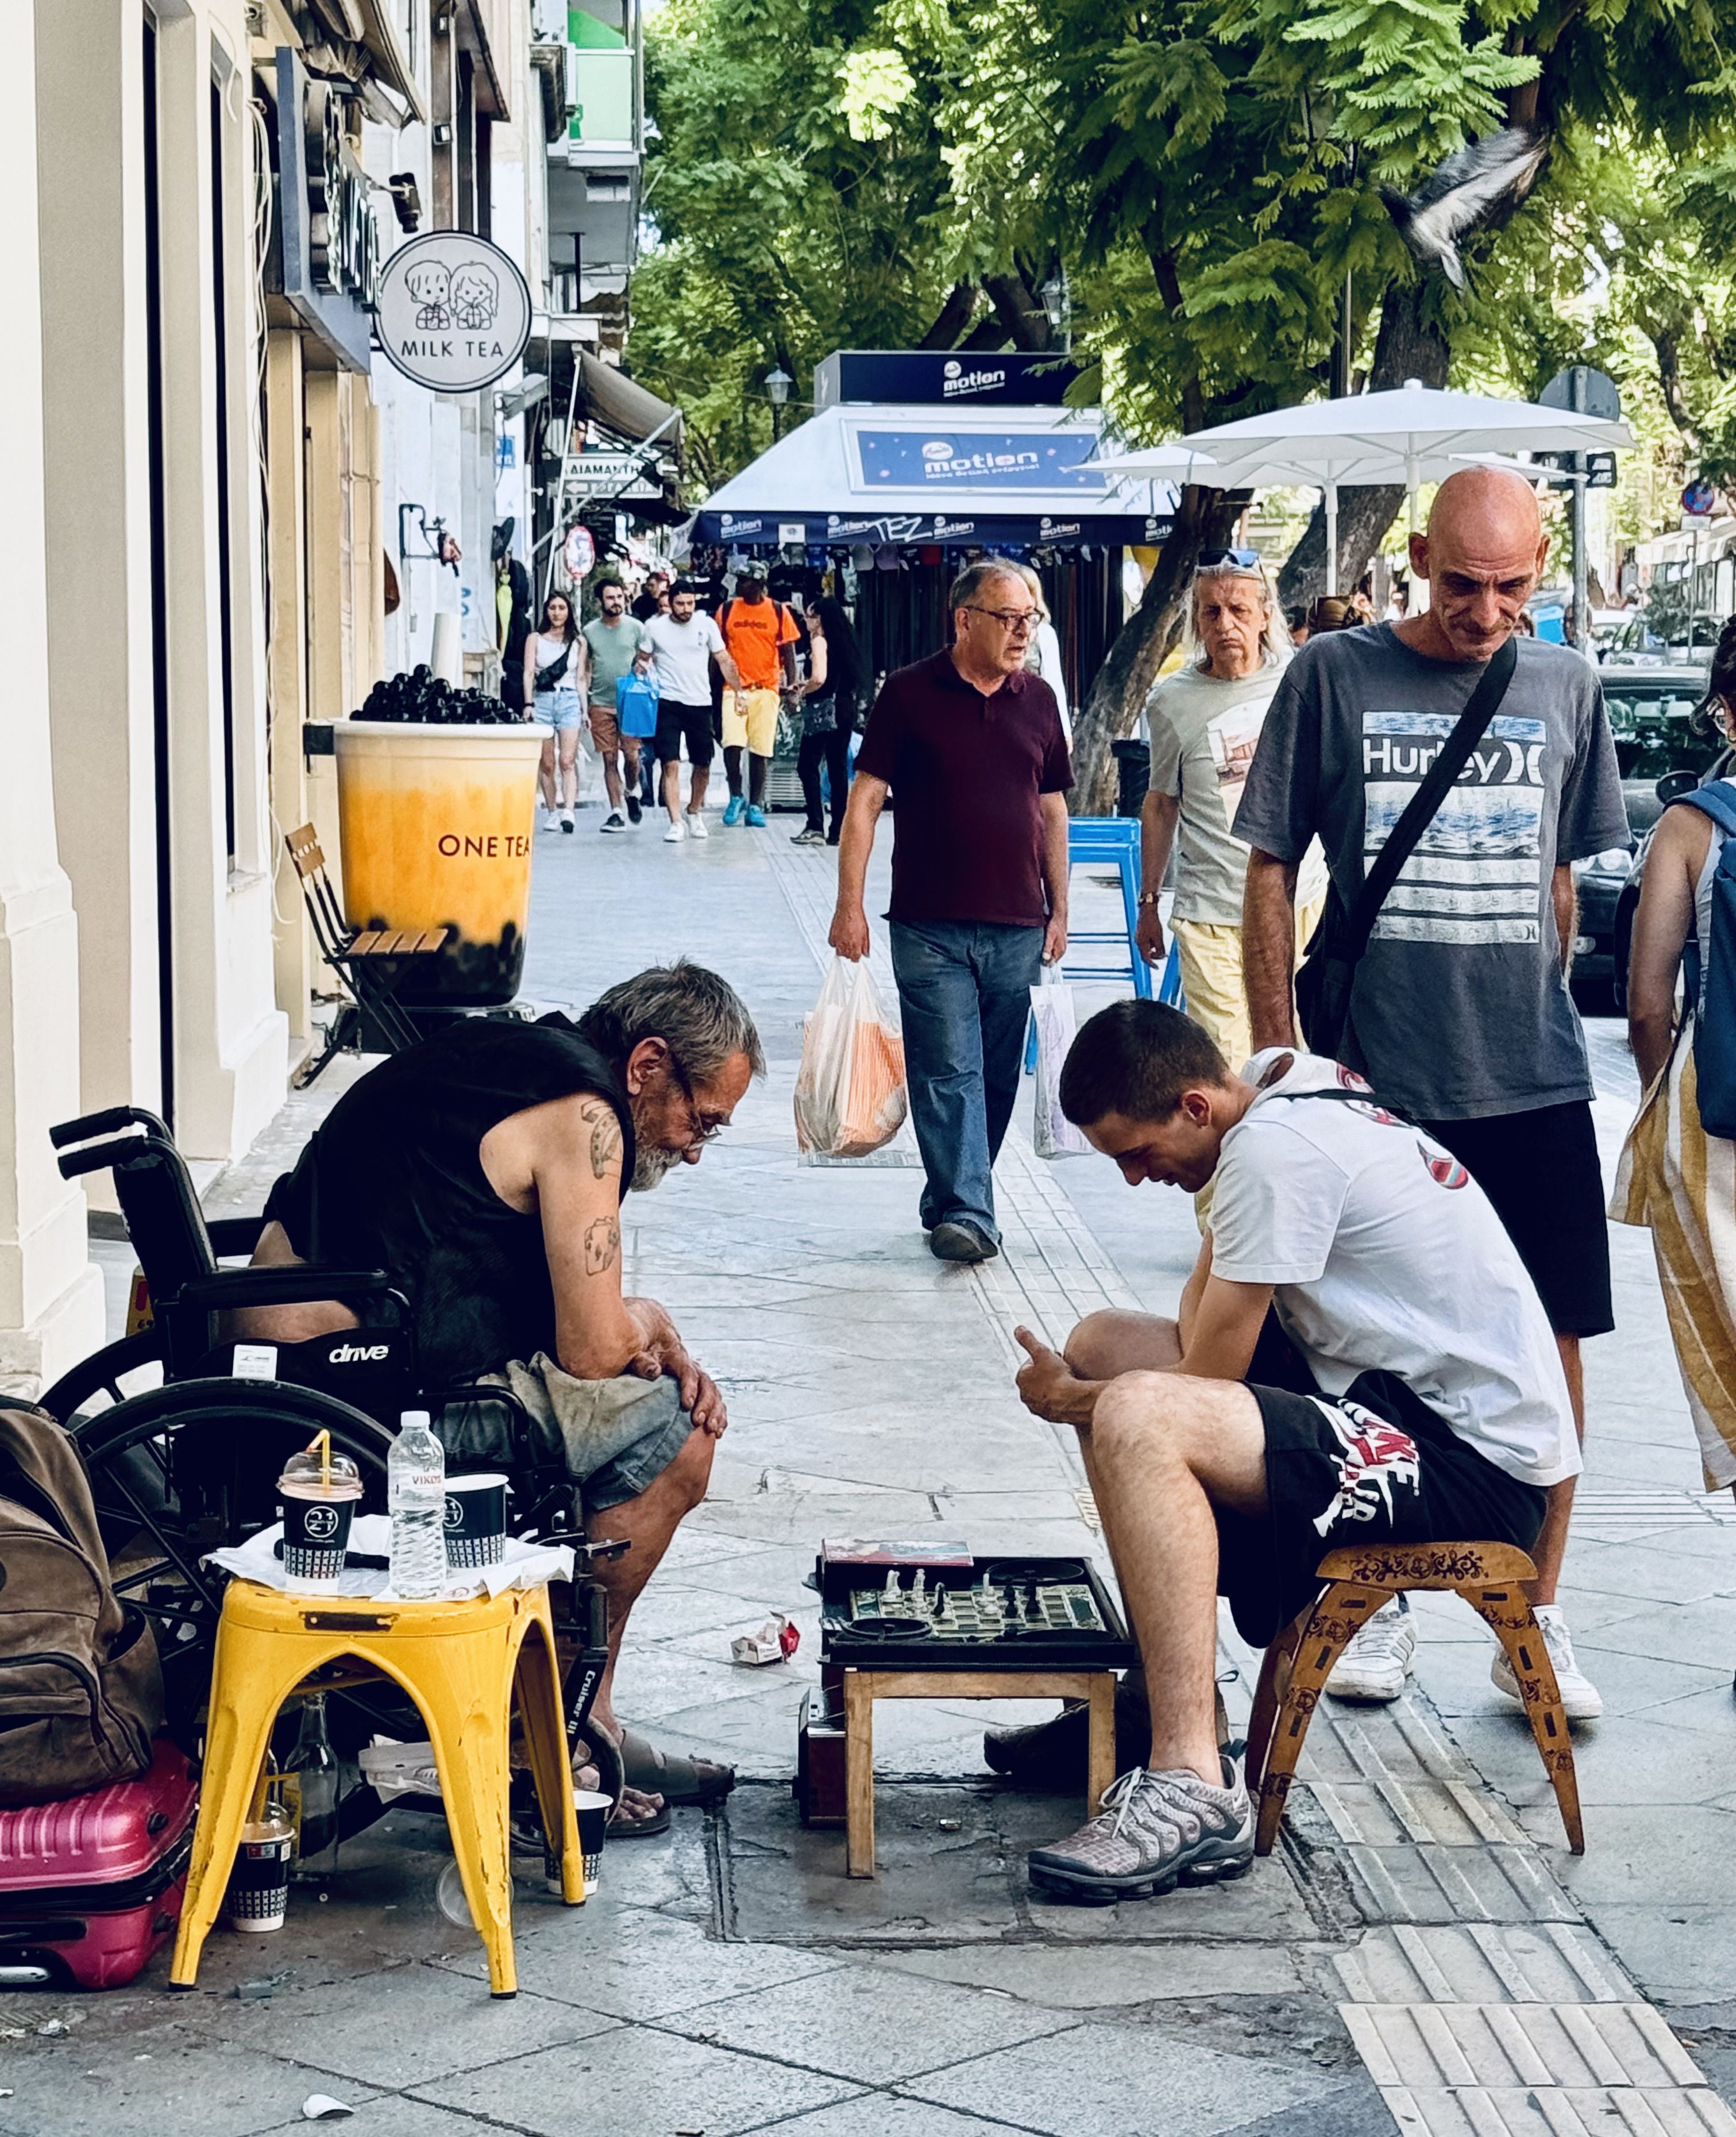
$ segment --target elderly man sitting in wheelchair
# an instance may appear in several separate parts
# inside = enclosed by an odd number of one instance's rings
[[[387,1269],[409,1302],[425,1385],[495,1384],[511,1390],[578,1490],[588,1536],[630,1542],[630,1550],[594,1570],[608,1596],[609,1662],[592,1710],[595,1726],[620,1746],[627,1786],[615,1820],[616,1836],[666,1830],[669,1804],[714,1801],[734,1784],[729,1767],[664,1755],[616,1722],[610,1696],[629,1614],[685,1516],[705,1497],[715,1443],[727,1424],[724,1401],[657,1302],[625,1294],[619,1212],[626,1191],[654,1189],[677,1163],[696,1164],[766,1064],[748,1010],[721,977],[686,961],[648,971],[610,990],[575,1023],[557,1013],[533,1024],[469,1020],[375,1067],[344,1095],[270,1195],[254,1263]],[[338,1300],[248,1307],[231,1317],[236,1336],[288,1345],[358,1326],[356,1312]],[[450,1460],[506,1459],[489,1442],[489,1404],[455,1404],[440,1424]]]

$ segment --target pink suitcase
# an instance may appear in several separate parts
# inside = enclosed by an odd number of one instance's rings
[[[0,1812],[0,1989],[39,1984],[98,1989],[133,1982],[177,1925],[192,1842],[198,1789],[191,1762],[165,1737],[158,1740],[152,1766],[142,1776],[61,1801]]]

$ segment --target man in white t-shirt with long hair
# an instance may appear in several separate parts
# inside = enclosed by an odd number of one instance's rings
[[[1029,1858],[1033,1882],[1063,1896],[1101,1902],[1240,1875],[1252,1860],[1254,1820],[1242,1779],[1220,1750],[1213,1717],[1218,1594],[1228,1595],[1239,1632],[1264,1646],[1318,1593],[1318,1561],[1340,1545],[1475,1538],[1530,1547],[1543,1519],[1545,1488],[1578,1473],[1581,1461],[1563,1368],[1537,1291],[1488,1200],[1463,1166],[1422,1131],[1379,1105],[1362,1078],[1325,1058],[1275,1048],[1234,1074],[1204,1030],[1175,1010],[1140,1000],[1119,1001],[1085,1025],[1069,1054],[1059,1089],[1063,1110],[1130,1182],[1215,1188],[1209,1229],[1174,1320],[1119,1311],[1089,1316],[1058,1355],[1023,1329],[1019,1394],[1038,1415],[1074,1426],[1141,1652],[1151,1727],[1146,1763],[1120,1778],[1085,1828]]]

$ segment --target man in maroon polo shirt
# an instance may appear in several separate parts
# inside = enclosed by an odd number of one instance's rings
[[[966,569],[951,588],[954,645],[887,678],[865,728],[843,829],[831,947],[851,961],[869,953],[864,884],[878,820],[889,791],[897,791],[889,938],[900,1000],[912,1117],[926,1176],[920,1212],[933,1254],[943,1260],[977,1263],[998,1253],[991,1173],[1018,1093],[1030,987],[1066,948],[1068,752],[1053,691],[1022,664],[1039,613],[1015,565],[992,557]]]

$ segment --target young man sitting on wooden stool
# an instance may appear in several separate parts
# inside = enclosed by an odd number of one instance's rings
[[[1580,1458],[1560,1356],[1534,1288],[1483,1191],[1447,1151],[1381,1106],[1355,1073],[1322,1057],[1273,1049],[1234,1075],[1203,1030],[1174,1010],[1139,1000],[1118,1001],[1082,1027],[1060,1083],[1062,1109],[1134,1186],[1150,1180],[1194,1192],[1214,1183],[1210,1226],[1174,1319],[1105,1311],[1079,1323],[1061,1356],[1020,1329],[1030,1361],[1018,1375],[1020,1397],[1037,1415],[1075,1426],[1144,1664],[1152,1733],[1147,1765],[1121,1775],[1081,1831],[1029,1857],[1033,1882],[1063,1896],[1106,1902],[1241,1875],[1252,1859],[1254,1820],[1243,1780],[1219,1750],[1213,1720],[1218,1594],[1228,1595],[1242,1637],[1263,1647],[1315,1596],[1318,1562],[1330,1549],[1361,1543],[1477,1539],[1529,1547],[1541,1523],[1544,1487],[1578,1472]]]

